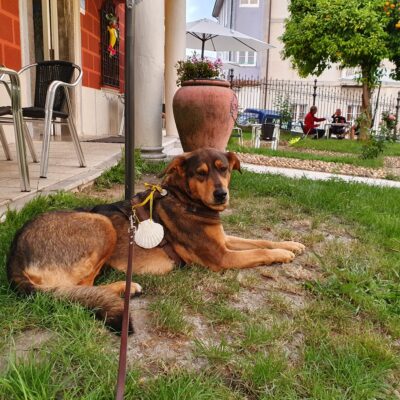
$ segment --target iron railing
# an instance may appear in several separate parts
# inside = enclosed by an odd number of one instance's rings
[[[342,114],[348,122],[353,124],[361,112],[362,96],[362,89],[360,85],[334,85],[329,83],[314,81],[300,81],[270,80],[239,76],[230,77],[232,88],[237,93],[239,106],[242,110],[249,108],[257,108],[281,112],[283,108],[289,113],[293,122],[302,120],[313,104],[318,107],[317,116],[330,118],[338,108],[342,109]],[[371,101],[373,120],[372,130],[378,131],[379,125],[383,112],[389,112],[399,116],[400,92],[396,95],[383,94],[378,88],[373,92]]]

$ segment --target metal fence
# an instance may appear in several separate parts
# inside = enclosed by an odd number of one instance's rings
[[[329,119],[338,107],[342,110],[342,114],[349,123],[353,123],[361,112],[362,96],[362,86],[353,85],[332,86],[316,80],[312,82],[256,79],[239,76],[231,80],[232,89],[236,92],[240,109],[253,108],[270,110],[281,112],[283,108],[290,113],[293,122],[303,120],[311,105],[316,105],[318,109],[317,116]],[[400,91],[398,96],[384,94],[377,88],[373,93],[371,101],[373,118],[373,129],[377,131],[383,111],[395,114],[398,122],[400,103]]]

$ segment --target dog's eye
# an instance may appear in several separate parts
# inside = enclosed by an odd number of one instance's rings
[[[203,177],[207,176],[207,171],[203,170],[199,170],[195,172],[198,173],[196,174]]]
[[[229,169],[227,168],[229,167],[223,166],[218,169],[222,172],[225,172]]]

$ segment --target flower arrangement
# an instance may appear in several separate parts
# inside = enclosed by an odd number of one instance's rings
[[[177,85],[181,86],[183,82],[188,80],[216,78],[220,76],[221,70],[223,64],[219,58],[215,60],[211,60],[207,58],[199,58],[195,52],[192,56],[188,57],[184,60],[179,60],[175,66],[177,70],[178,79],[177,80]]]
[[[382,120],[386,125],[387,129],[391,130],[395,128],[396,126],[396,116],[391,113],[386,111],[382,113]]]

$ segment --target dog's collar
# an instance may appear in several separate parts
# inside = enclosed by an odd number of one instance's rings
[[[202,203],[197,202],[190,198],[187,194],[177,187],[163,186],[167,191],[168,195],[172,196],[176,198],[184,205],[186,212],[199,216],[207,218],[215,219],[219,220],[220,218],[219,211],[213,210],[207,207]]]

